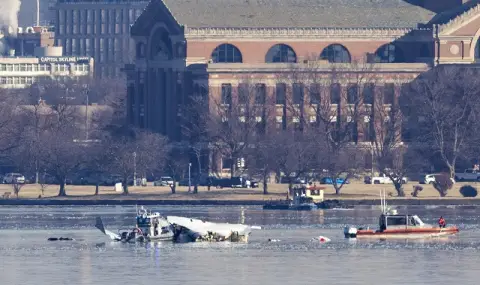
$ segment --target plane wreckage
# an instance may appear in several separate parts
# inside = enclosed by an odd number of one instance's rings
[[[219,242],[223,241],[238,242],[248,242],[248,238],[252,230],[261,229],[259,226],[251,226],[242,224],[214,223],[206,221],[184,217],[172,216],[163,217],[158,212],[152,213],[141,207],[137,214],[136,221],[136,226],[132,229],[119,229],[117,234],[106,229],[101,218],[97,217],[96,223],[95,227],[114,241],[125,242],[149,242],[162,241],[185,242]]]

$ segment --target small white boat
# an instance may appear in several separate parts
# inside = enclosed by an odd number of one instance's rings
[[[247,242],[250,234],[253,230],[262,228],[257,226],[251,226],[240,224],[218,223],[214,223],[197,219],[174,216],[163,217],[158,213],[149,213],[142,207],[138,212],[136,219],[137,223],[135,228],[127,230],[120,229],[117,234],[107,230],[104,226],[100,217],[97,218],[97,222],[95,226],[114,241],[129,242],[171,241],[176,242],[220,241],[243,242]]]

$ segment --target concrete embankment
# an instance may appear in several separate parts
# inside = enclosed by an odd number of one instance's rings
[[[267,203],[274,204],[282,202],[272,201],[246,200],[154,200],[150,199],[146,200],[126,199],[90,199],[92,200],[82,199],[68,198],[66,199],[0,199],[0,205],[11,206],[15,205],[30,206],[84,206],[107,205],[155,205],[200,206],[261,206]],[[445,206],[449,205],[464,206],[480,206],[480,199],[391,199],[386,202],[390,205],[401,206],[427,206],[432,205]],[[375,206],[380,204],[379,199],[339,199],[340,203],[345,206]]]

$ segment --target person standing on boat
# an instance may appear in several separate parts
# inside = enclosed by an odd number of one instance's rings
[[[439,219],[438,223],[440,228],[445,228],[446,226],[446,222],[444,218],[443,217],[442,215]]]

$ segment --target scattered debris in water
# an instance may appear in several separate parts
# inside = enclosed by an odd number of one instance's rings
[[[321,236],[317,236],[319,237],[312,238],[312,241],[318,241],[322,243],[330,242],[332,240],[327,237]]]
[[[75,240],[73,238],[63,237],[58,238],[54,237],[50,237],[49,239],[48,237],[48,241],[71,241]]]

